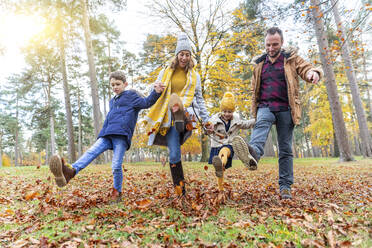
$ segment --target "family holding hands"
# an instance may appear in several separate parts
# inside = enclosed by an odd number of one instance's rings
[[[193,115],[200,119],[211,140],[211,147],[209,163],[214,165],[219,190],[223,191],[223,177],[224,171],[232,166],[232,159],[235,154],[249,170],[256,170],[258,161],[263,154],[266,141],[272,125],[275,124],[278,136],[279,156],[279,183],[281,199],[292,199],[291,186],[293,182],[293,166],[292,139],[294,126],[299,124],[301,113],[299,93],[299,75],[303,80],[316,84],[322,76],[322,71],[302,59],[294,49],[283,49],[283,33],[279,28],[275,27],[266,30],[265,41],[266,53],[257,58],[251,82],[252,86],[252,120],[242,120],[235,111],[236,105],[234,93],[226,92],[221,100],[220,107],[220,112],[210,117],[202,94],[200,77],[196,70],[196,64],[193,58],[191,45],[185,33],[180,33],[178,37],[175,56],[167,67],[160,72],[151,92],[147,97],[143,97],[134,90],[125,88],[129,86],[124,73],[120,71],[112,72],[109,77],[110,84],[115,95],[110,101],[109,105],[110,109],[95,143],[74,163],[70,166],[66,164],[62,157],[55,155],[51,157],[49,167],[55,178],[56,184],[60,187],[64,186],[83,169],[102,153],[109,149],[113,150],[112,166],[113,180],[113,201],[121,202],[123,175],[122,163],[125,152],[130,148],[131,141],[140,110],[150,108],[145,120],[149,131],[149,145],[159,145],[168,147],[171,175],[176,195],[183,197],[186,193],[184,173],[181,158],[181,145],[191,136],[193,128]],[[239,129],[251,129],[252,133],[249,144],[239,135]]]

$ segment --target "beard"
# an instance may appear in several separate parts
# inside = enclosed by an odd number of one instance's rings
[[[269,55],[271,54],[267,53],[269,56],[269,57],[274,58],[278,56],[281,50],[280,48],[274,55]]]

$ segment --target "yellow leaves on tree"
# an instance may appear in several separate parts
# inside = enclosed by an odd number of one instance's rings
[[[10,158],[6,154],[2,154],[2,166],[7,167],[14,166],[11,162]]]
[[[196,154],[200,154],[201,152],[201,147],[200,140],[197,133],[194,131],[192,136],[181,146],[181,152],[183,155],[188,154],[194,155]]]

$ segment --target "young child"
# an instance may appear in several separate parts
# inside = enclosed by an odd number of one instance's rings
[[[253,127],[255,123],[255,119],[245,120],[241,120],[238,114],[234,113],[235,109],[235,102],[234,95],[230,92],[226,92],[221,100],[220,109],[222,111],[212,116],[210,122],[214,125],[214,129],[211,133],[211,149],[210,153],[209,164],[213,164],[218,181],[218,186],[220,191],[223,191],[223,176],[224,170],[230,168],[232,165],[232,159],[234,155],[234,151],[236,152],[240,160],[242,160],[243,164],[251,170],[254,170],[255,165],[257,168],[257,163],[251,155],[247,145],[242,137],[238,136],[239,129],[248,129]]]
[[[102,129],[99,134],[97,140],[91,148],[87,151],[70,167],[66,165],[63,159],[58,155],[53,155],[50,160],[49,168],[55,177],[56,184],[60,187],[64,186],[77,174],[88,165],[103,152],[109,149],[113,150],[112,167],[113,179],[113,188],[112,197],[114,201],[119,202],[121,201],[122,184],[123,178],[122,163],[124,154],[130,148],[132,136],[137,121],[139,110],[148,108],[154,104],[160,96],[162,91],[164,90],[164,86],[160,82],[154,83],[154,88],[148,97],[142,97],[134,90],[124,90],[128,85],[125,75],[122,71],[116,71],[111,73],[109,78],[110,84],[115,95],[109,102],[109,111],[104,122]]]

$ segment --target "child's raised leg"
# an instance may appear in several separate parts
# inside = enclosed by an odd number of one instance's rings
[[[66,185],[79,171],[83,169],[93,161],[97,157],[103,152],[108,149],[112,147],[111,141],[108,138],[100,137],[91,148],[87,151],[73,164],[71,168],[65,164],[64,160],[58,155],[53,155],[50,160],[49,166],[50,170],[54,175],[57,186],[62,187]]]
[[[231,152],[229,148],[227,147],[223,147],[220,151],[218,156],[213,157],[212,162],[214,166],[217,179],[218,183],[218,187],[220,191],[223,191],[223,175],[226,163],[231,154]]]

